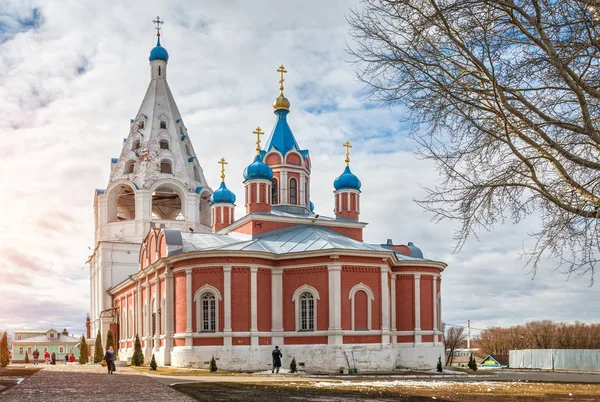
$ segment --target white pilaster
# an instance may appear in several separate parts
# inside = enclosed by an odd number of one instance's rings
[[[414,302],[415,309],[414,313],[415,319],[415,343],[422,343],[421,327],[420,306],[420,286],[421,274],[414,274]]]
[[[259,342],[258,331],[258,319],[257,296],[257,278],[258,266],[250,266],[250,290],[251,324],[250,328],[251,344],[252,347],[258,347]]]
[[[328,271],[329,287],[328,291],[329,295],[329,324],[330,322],[329,330],[330,334],[328,337],[328,344],[341,346],[343,343],[343,339],[341,321],[341,275],[342,267],[340,263],[328,264]]]
[[[154,335],[154,346],[155,350],[159,350],[160,346],[161,321],[162,309],[161,297],[160,280],[158,272],[157,270],[155,273],[155,296],[156,316],[155,318],[156,322],[155,324],[156,332]]]
[[[396,312],[396,307],[397,309],[396,302],[397,298],[396,291],[396,286],[397,274],[392,273],[391,278],[391,304],[390,302],[391,308],[391,331],[393,332],[397,331]],[[392,343],[395,344],[397,343],[397,336],[393,335],[392,338]]]
[[[146,313],[145,330],[146,348],[150,348],[151,336],[151,328],[150,324],[151,320],[151,292],[149,278],[150,277],[146,276]]]
[[[142,326],[142,291],[140,282],[139,279],[136,283],[136,291],[137,289],[136,296],[135,308],[136,310],[136,335],[141,336]]]
[[[232,338],[231,315],[231,275],[232,265],[227,265],[223,266],[224,280],[224,292],[223,296],[224,300],[224,330],[223,328],[224,336],[224,347],[232,347]]]
[[[272,305],[272,344],[275,345],[283,344],[283,313],[282,309],[283,285],[282,277],[283,271],[281,268],[273,268],[271,271],[271,281],[272,287],[271,291]]]
[[[193,342],[192,335],[193,330],[192,321],[192,272],[191,268],[187,268],[186,271],[186,346],[191,347]]]
[[[380,267],[381,293],[381,301],[382,321],[381,325],[382,335],[382,344],[390,344],[390,313],[389,282],[388,276],[389,268],[386,264]]]
[[[174,314],[174,305],[173,300],[174,296],[173,291],[173,277],[172,272],[169,266],[167,266],[165,276],[165,310],[166,317],[165,321],[166,325],[165,332],[165,338],[164,355],[163,360],[165,365],[171,365],[171,353],[173,345],[173,336]]]

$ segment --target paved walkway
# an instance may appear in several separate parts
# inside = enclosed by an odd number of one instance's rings
[[[112,375],[107,374],[106,368],[98,366],[62,365],[50,366],[40,365],[43,369],[20,384],[0,393],[0,401],[20,402],[25,401],[42,401],[65,402],[91,401],[150,402],[193,402],[194,400],[166,385],[162,384],[147,376],[127,367],[117,367],[117,372]]]

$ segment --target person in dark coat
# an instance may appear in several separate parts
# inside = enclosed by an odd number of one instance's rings
[[[68,364],[69,360],[69,358],[68,354],[69,353],[65,354],[65,364]]]
[[[51,364],[54,365],[56,364],[56,356],[55,352],[52,352],[51,357]]]
[[[116,369],[114,361],[114,351],[112,346],[110,346],[108,350],[107,350],[105,354],[104,359],[107,363],[108,374],[109,373],[110,374],[115,373]]]
[[[279,373],[279,372],[281,365],[281,360],[282,354],[277,345],[275,348],[272,352],[272,356],[273,364],[272,373]]]
[[[33,363],[34,365],[38,365],[39,361],[39,357],[40,353],[38,349],[35,349],[33,353]]]

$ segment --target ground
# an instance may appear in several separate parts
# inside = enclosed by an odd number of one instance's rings
[[[105,368],[95,365],[63,365],[52,366],[41,365],[37,367],[23,365],[0,370],[0,384],[10,388],[0,391],[0,401],[50,400],[59,402],[88,401],[179,401],[183,402],[200,401],[320,401],[324,402],[339,401],[468,401],[486,402],[495,401],[600,401],[600,374],[556,373],[504,370],[486,376],[461,374],[440,376],[433,373],[402,373],[390,375],[326,376],[293,375],[288,373],[276,375],[265,372],[252,374],[220,372],[212,374],[205,370],[159,368],[157,372],[149,371],[147,367],[118,367],[116,375],[108,375]]]

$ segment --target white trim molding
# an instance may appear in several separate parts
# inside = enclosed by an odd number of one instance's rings
[[[219,291],[216,287],[206,284],[196,290],[194,294],[193,301],[196,305],[196,325],[195,332],[201,332],[202,314],[202,308],[201,304],[202,300],[202,295],[206,293],[212,293],[215,297],[215,331],[208,331],[211,332],[219,332],[219,303],[222,299],[221,293]]]
[[[299,299],[302,293],[307,292],[311,293],[314,299],[314,331],[316,331],[318,322],[317,318],[318,306],[318,300],[320,300],[320,295],[316,288],[306,284],[305,284],[297,288],[292,297],[292,300],[295,304],[295,317],[296,331],[301,333],[301,321],[300,306]]]

